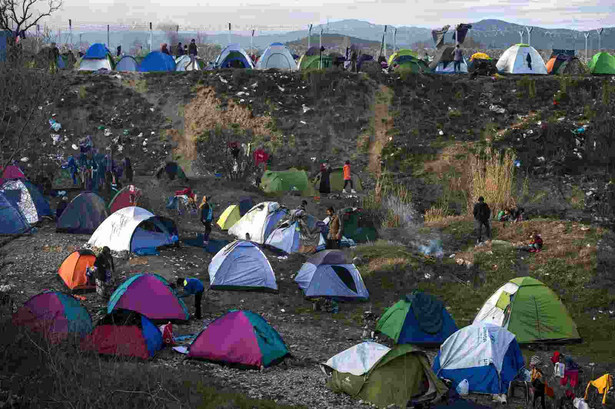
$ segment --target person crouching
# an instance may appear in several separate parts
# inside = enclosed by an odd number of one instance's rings
[[[183,288],[183,293],[177,296],[181,297],[179,298],[187,297],[191,295],[195,295],[195,316],[198,320],[202,318],[201,308],[201,304],[204,291],[204,287],[200,280],[195,278],[186,278],[178,277],[176,281],[176,286],[177,290]]]

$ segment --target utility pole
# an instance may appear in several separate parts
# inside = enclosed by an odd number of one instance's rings
[[[323,30],[322,26],[321,26],[319,42],[319,69],[322,69],[322,38]]]
[[[111,26],[107,25],[107,48],[111,49],[110,40],[110,27]]]
[[[598,52],[601,52],[601,36],[602,34],[604,29],[602,28],[598,29],[596,31],[598,35]]]
[[[383,41],[383,54],[386,62],[387,59],[386,46],[386,39],[387,25],[384,26]]]
[[[309,25],[308,36],[307,47],[309,51],[309,49],[311,45],[311,34],[313,25],[311,24]]]
[[[153,46],[153,35],[152,22],[149,23],[150,31],[150,43],[149,52],[152,52]]]
[[[584,33],[585,39],[585,52],[586,64],[589,60],[588,55],[588,38],[590,34],[590,32],[586,32]]]
[[[533,27],[528,27],[526,26],[525,28],[528,34],[528,45],[532,46],[531,45],[531,37],[530,35],[533,30]]]
[[[524,35],[523,31],[520,31],[518,32],[520,36],[520,42],[522,45],[523,41],[523,33]]]
[[[231,43],[231,23],[228,23],[228,45],[232,44]]]
[[[72,26],[72,21],[73,20],[69,19],[69,38],[70,48],[68,49],[72,50],[73,46]]]
[[[394,31],[394,47],[393,52],[395,53],[397,50],[396,44],[397,28],[395,28]]]

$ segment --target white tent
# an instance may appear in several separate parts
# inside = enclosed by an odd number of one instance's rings
[[[544,61],[538,52],[532,47],[526,44],[516,44],[505,51],[499,59],[496,65],[497,70],[502,73],[517,74],[532,74],[547,75],[548,72]]]
[[[341,373],[349,373],[353,375],[360,376],[366,373],[383,357],[392,350],[386,346],[373,342],[362,342],[339,353],[328,360],[325,365]]]
[[[256,69],[260,69],[264,70],[269,69],[292,70],[296,70],[297,68],[296,62],[287,47],[280,43],[272,43],[263,53],[257,62]]]
[[[215,68],[230,68],[233,61],[239,61],[246,68],[253,69],[254,65],[252,60],[245,50],[241,48],[240,44],[231,44],[221,51],[220,55],[217,58],[214,63]]]
[[[78,70],[81,71],[97,71],[101,69],[105,69],[111,71],[112,69],[112,65],[110,60],[107,56],[107,58],[93,59],[81,59]]]
[[[11,190],[17,190],[21,192],[19,201],[17,204],[20,210],[26,218],[27,222],[31,224],[36,224],[39,220],[39,216],[34,202],[32,198],[30,193],[24,183],[18,179],[13,180],[9,180],[3,183],[0,187],[0,191],[3,192]]]
[[[195,60],[194,64],[191,64],[191,60],[189,55],[183,55],[176,58],[175,57],[176,67],[176,71],[189,71],[200,70],[198,62]]]
[[[249,240],[260,244],[264,244],[268,237],[274,229],[277,222],[286,215],[287,210],[280,207],[277,202],[264,202],[255,206],[251,209],[236,223],[228,230],[229,234],[241,240],[246,239],[246,233],[250,235]]]
[[[245,241],[236,241],[227,245],[216,254],[212,260],[208,268],[210,279],[210,284],[213,289],[255,289],[272,290],[277,291],[278,288],[274,272],[268,260],[264,254],[255,244]]]

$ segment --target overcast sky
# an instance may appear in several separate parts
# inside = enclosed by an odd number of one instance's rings
[[[309,23],[316,24],[345,19],[360,19],[371,23],[435,28],[443,25],[477,21],[487,18],[494,18],[520,24],[529,24],[549,28],[573,28],[581,30],[615,26],[615,0],[331,0],[287,0],[280,2],[264,0],[64,0],[62,10],[46,22],[55,27],[67,25],[70,17],[73,21],[73,26],[77,28],[85,24],[130,24],[144,28],[150,20],[156,24],[164,22],[173,22],[180,25],[180,29],[223,30],[228,22],[233,23],[233,29],[242,30],[256,28],[262,31],[304,29]]]

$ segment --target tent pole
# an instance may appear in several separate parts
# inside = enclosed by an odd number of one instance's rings
[[[588,32],[584,33],[585,39],[585,52],[586,64],[589,60],[588,55],[588,38],[590,34],[591,33]]]
[[[153,48],[153,35],[152,26],[152,22],[149,23],[150,29],[150,43],[149,52],[151,52]]]
[[[322,69],[322,36],[323,30],[321,25],[321,28],[319,40],[319,69]]]
[[[111,49],[110,40],[110,27],[111,26],[107,25],[107,48]]]

